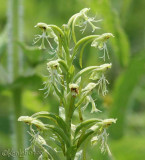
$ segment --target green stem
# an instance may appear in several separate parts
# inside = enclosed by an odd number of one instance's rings
[[[72,160],[71,152],[72,150],[71,151],[72,144],[71,129],[72,117],[74,109],[75,96],[71,96],[70,103],[69,104],[69,108],[67,108],[66,113],[66,123],[68,128],[69,138],[70,144],[70,148],[67,148],[67,152],[66,156],[67,160]]]
[[[18,75],[22,73],[23,65],[22,60],[23,58],[21,50],[20,50],[15,42],[18,40],[21,41],[23,40],[22,29],[23,24],[22,23],[22,13],[23,15],[22,6],[22,0],[8,0],[8,44],[8,60],[7,58],[8,71],[10,82],[11,84],[18,76]],[[12,139],[12,142],[14,150],[19,151],[20,151],[20,148],[23,152],[23,130],[22,125],[19,124],[17,120],[20,115],[21,115],[22,111],[22,92],[20,88],[16,88],[12,90],[13,102],[13,106],[12,110],[13,114],[13,121],[11,122],[12,130],[14,134],[14,139]],[[21,159],[20,157],[16,157],[15,159]]]
[[[14,113],[14,129],[16,130],[14,130],[16,138],[16,151],[22,150],[23,152],[23,133],[22,135],[23,131],[23,126],[18,122],[18,118],[21,116],[22,112],[22,90],[19,88],[15,88],[17,89],[13,89],[12,93],[13,97]],[[19,156],[18,159],[21,159]]]

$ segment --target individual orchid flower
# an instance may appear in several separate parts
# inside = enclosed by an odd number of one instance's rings
[[[92,27],[92,32],[93,32],[97,29],[98,29],[100,28],[96,26],[92,23],[95,23],[100,21],[102,20],[98,20],[96,21],[94,17],[89,17],[87,14],[90,9],[91,8],[86,8],[82,9],[77,15],[76,13],[76,18],[74,24],[75,22],[75,26],[81,27],[84,29],[81,29],[81,30],[83,34],[86,29],[88,24]]]
[[[90,77],[90,79],[94,80],[98,80],[97,84],[98,86],[98,94],[99,94],[101,90],[103,96],[105,96],[108,92],[107,88],[107,84],[109,84],[108,80],[106,78],[102,72],[96,72],[98,73],[93,72]]]
[[[54,32],[51,28],[52,27],[48,27],[48,25],[44,23],[36,23],[38,24],[34,26],[37,27],[41,29],[42,31],[42,35],[36,35],[34,39],[34,43],[32,44],[35,44],[41,40],[42,40],[41,43],[40,47],[38,48],[41,49],[46,49],[45,44],[45,40],[46,40],[52,50],[54,50],[54,49],[51,44],[49,40],[49,38],[53,38],[56,43],[58,44],[58,39]]]
[[[58,61],[60,60],[54,60],[47,63],[47,69],[49,73],[49,75],[45,77],[48,79],[42,84],[44,84],[44,88],[39,90],[48,90],[44,93],[45,95],[45,99],[49,94],[50,90],[52,86],[52,84],[56,85],[57,83],[60,84],[61,78],[62,78],[61,73],[62,72],[59,66],[59,62]]]
[[[106,54],[109,60],[110,59],[107,47],[106,43],[107,41],[110,37],[114,37],[112,33],[106,33],[104,34],[103,34],[97,38],[92,42],[91,46],[100,49],[98,50],[103,50],[103,52],[104,52],[102,57],[99,58],[103,58],[104,62],[106,58]]]
[[[92,72],[91,77],[90,75],[89,79],[94,80],[99,80],[103,73],[106,71],[111,68],[112,64],[111,63],[107,63],[102,65],[99,66],[99,68],[98,66],[96,70],[95,68]]]
[[[94,70],[93,71],[89,79],[94,80],[98,80],[97,85],[99,86],[98,89],[98,94],[100,91],[101,90],[103,96],[105,96],[106,95],[108,91],[107,88],[107,84],[109,84],[108,80],[105,78],[104,73],[104,72],[110,68],[111,68],[112,64],[110,63],[111,64],[107,63],[109,64],[104,64],[102,65],[98,68]]]

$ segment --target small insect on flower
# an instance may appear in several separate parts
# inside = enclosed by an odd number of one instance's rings
[[[69,87],[71,91],[72,95],[73,96],[77,96],[79,92],[78,90],[79,86],[76,84],[69,84]]]
[[[102,57],[99,58],[103,58],[104,62],[106,58],[106,53],[109,60],[110,59],[107,47],[106,43],[107,41],[110,37],[114,37],[112,33],[106,33],[104,34],[103,34],[97,38],[92,42],[91,46],[99,49],[100,50],[104,50],[104,53]]]
[[[51,44],[49,40],[49,38],[53,38],[56,43],[58,43],[58,39],[54,32],[51,28],[52,27],[48,27],[48,25],[44,23],[37,23],[37,25],[35,25],[35,27],[40,28],[42,31],[42,35],[36,35],[36,37],[34,39],[34,43],[32,44],[35,44],[41,40],[42,40],[41,44],[39,48],[40,49],[46,49],[45,44],[45,40],[46,40],[52,50],[54,50],[54,49]]]

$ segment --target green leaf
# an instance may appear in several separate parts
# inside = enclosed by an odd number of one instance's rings
[[[65,133],[68,135],[67,128],[67,126],[63,119],[59,116],[53,113],[48,112],[44,111],[40,111],[42,112],[38,112],[32,115],[32,117],[39,118],[39,117],[42,118],[40,117],[44,118],[42,117],[50,119],[51,120],[57,124],[64,132]]]
[[[78,49],[81,45],[84,45],[87,41],[88,43],[92,41],[96,38],[100,36],[98,35],[90,35],[88,36],[87,36],[79,40],[76,44],[74,48],[74,50],[72,56],[72,60],[73,60],[77,53]]]
[[[43,145],[43,147],[49,152],[47,153],[51,153],[50,154],[53,158],[55,160],[60,160],[60,159],[57,152],[51,147],[48,145]]]
[[[63,133],[63,130],[61,128],[54,125],[46,125],[46,128],[51,129],[55,135],[56,132],[56,136],[62,137],[61,138],[65,143],[67,146],[68,148],[70,145],[70,143],[68,137],[64,131]]]
[[[82,133],[79,139],[77,144],[77,148],[79,148],[82,143],[91,135],[96,131],[93,130],[88,130],[84,135],[84,132]]]
[[[98,122],[101,122],[102,120],[94,118],[92,119],[86,120],[81,123],[77,125],[75,132],[74,136],[75,135],[76,136],[79,132],[80,130],[87,127],[91,127],[92,126]]]
[[[60,99],[63,99],[63,96],[60,91],[54,83],[52,83],[52,84],[57,95]]]
[[[58,147],[62,148],[62,146],[60,142],[54,138],[52,137],[50,137],[50,140],[54,142]]]
[[[59,59],[58,62],[62,67],[63,65],[63,67],[67,73],[68,69],[67,65],[65,61],[61,59]]]
[[[129,66],[124,73],[120,76],[116,82],[115,87],[113,93],[113,98],[114,100],[110,116],[118,119],[116,125],[111,126],[110,129],[111,134],[110,135],[115,138],[119,138],[123,136],[124,131],[125,127],[125,120],[127,108],[128,108],[130,99],[135,88],[137,86],[145,72],[145,56],[144,52],[142,52],[137,54],[136,55],[136,56],[132,58],[131,62],[130,62]]]
[[[88,41],[84,44],[83,45],[80,52],[80,56],[79,61],[81,69],[82,67],[82,61],[84,50],[84,49],[86,46],[90,41]]]
[[[75,75],[74,80],[72,81],[76,82],[79,78],[85,74],[86,74],[95,69],[98,69],[96,68],[100,66],[90,66],[88,67],[87,67],[83,69]]]

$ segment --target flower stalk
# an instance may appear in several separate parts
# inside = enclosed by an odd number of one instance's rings
[[[90,102],[92,109],[90,113],[101,112],[96,106],[95,100],[93,99],[92,95],[95,91],[96,88],[98,88],[98,94],[102,93],[103,97],[108,93],[107,86],[108,82],[105,76],[106,71],[111,68],[112,64],[110,63],[103,64],[99,66],[89,66],[77,72],[73,63],[76,55],[79,54],[79,48],[81,49],[80,58],[80,64],[82,68],[82,57],[83,51],[88,44],[91,43],[91,46],[97,48],[95,49],[100,49],[100,45],[104,44],[109,38],[114,36],[110,33],[106,33],[101,35],[89,35],[77,41],[77,39],[75,31],[75,27],[80,27],[84,33],[87,28],[87,24],[92,28],[92,32],[99,28],[94,23],[100,21],[88,16],[89,9],[85,8],[78,13],[74,15],[69,19],[68,23],[63,25],[62,28],[58,27],[55,25],[50,25],[43,23],[39,23],[35,26],[42,31],[42,35],[37,35],[35,43],[40,42],[41,39],[40,49],[45,49],[47,45],[54,55],[53,60],[49,60],[47,64],[48,78],[46,82],[44,82],[45,85],[44,90],[46,90],[46,97],[49,96],[49,91],[52,90],[54,96],[58,99],[60,106],[58,109],[60,113],[59,115],[47,112],[39,112],[35,114],[30,117],[26,116],[22,116],[17,120],[27,123],[30,127],[31,135],[33,138],[32,144],[33,148],[38,147],[42,153],[39,157],[39,159],[43,159],[47,156],[53,159],[59,159],[59,152],[63,153],[63,158],[60,159],[75,160],[79,157],[86,159],[86,146],[83,148],[83,144],[88,144],[101,142],[101,152],[109,151],[107,143],[107,134],[106,130],[112,123],[116,123],[116,119],[97,119],[96,117],[92,119],[87,119],[83,117],[83,113],[87,107]],[[45,136],[43,136],[43,132],[52,132],[50,139],[54,141],[56,148],[51,147],[47,141]],[[80,122],[77,124],[73,124],[74,112],[78,112]],[[41,118],[45,119],[49,119],[53,124],[48,124],[43,122]],[[53,44],[49,43],[51,38],[57,46],[52,48]],[[84,83],[83,77],[88,77],[87,83]]]

